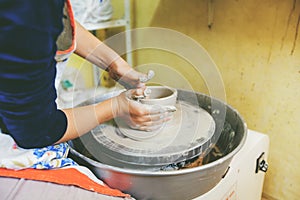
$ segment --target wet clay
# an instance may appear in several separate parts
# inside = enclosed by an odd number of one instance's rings
[[[154,134],[150,132],[134,130],[129,127],[122,121],[112,122],[104,125],[92,132],[94,138],[105,148],[110,150],[118,159],[122,159],[122,155],[130,155],[139,157],[139,160],[145,157],[161,157],[164,155],[168,156],[169,154],[174,155],[176,154],[180,155],[184,154],[205,143],[211,138],[215,130],[215,122],[209,113],[203,109],[189,104],[185,102],[177,101],[176,106],[177,110],[174,114],[173,119],[165,124],[161,129],[157,130]],[[121,133],[125,131],[133,131],[137,134],[151,134],[155,135],[153,137],[140,141],[129,138]]]

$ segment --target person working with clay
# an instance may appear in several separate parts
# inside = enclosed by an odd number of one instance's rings
[[[0,2],[0,112],[0,124],[1,132],[12,137],[18,146],[26,149],[39,148],[64,142],[79,137],[99,125],[116,117],[122,117],[131,127],[135,127],[141,130],[150,130],[169,120],[168,115],[160,110],[150,109],[144,105],[127,99],[124,92],[117,96],[102,102],[92,105],[67,109],[58,109],[55,101],[57,97],[55,88],[56,64],[65,61],[65,55],[74,52],[79,55],[109,72],[110,76],[127,88],[137,88],[136,93],[144,93],[145,83],[148,79],[147,75],[134,70],[115,52],[74,21],[69,1],[58,0],[44,1],[35,0],[27,1],[5,0]],[[60,47],[61,41],[67,41],[68,36],[66,32],[68,25],[63,25],[63,20],[69,19],[69,31],[73,37],[65,47]]]

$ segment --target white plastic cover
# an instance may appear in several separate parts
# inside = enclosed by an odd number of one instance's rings
[[[70,0],[73,9],[74,15],[76,20],[87,29],[98,23],[111,19],[113,11],[112,5],[110,0],[83,0],[85,1],[79,0]]]

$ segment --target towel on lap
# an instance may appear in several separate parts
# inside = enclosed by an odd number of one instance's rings
[[[7,177],[22,178],[26,179],[43,181],[56,183],[66,185],[73,185],[92,191],[98,192],[98,193],[112,196],[125,197],[129,197],[131,195],[125,194],[118,190],[110,188],[99,179],[87,168],[83,166],[80,166],[70,158],[67,157],[69,151],[69,147],[67,143],[62,143],[55,145],[42,148],[29,149],[25,149],[18,147],[12,138],[8,135],[0,133],[0,176]]]

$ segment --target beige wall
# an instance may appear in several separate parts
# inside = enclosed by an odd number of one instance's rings
[[[300,199],[300,122],[300,39],[298,33],[298,19],[300,15],[300,2],[291,0],[287,1],[277,0],[213,0],[215,8],[213,25],[210,30],[207,25],[208,16],[207,5],[207,0],[132,0],[133,27],[148,27],[148,26],[169,28],[183,33],[199,42],[208,51],[220,70],[225,86],[228,103],[239,110],[247,123],[249,128],[266,133],[270,136],[269,170],[266,175],[264,193],[278,199]],[[136,66],[154,62],[172,66],[186,77],[195,89],[207,93],[206,84],[198,77],[193,77],[192,69],[189,64],[173,55],[153,50],[144,50],[135,52]],[[162,75],[168,78],[168,73]]]
[[[214,23],[210,30],[207,25],[208,17],[207,0],[131,0],[132,16],[132,28],[151,27],[160,27],[172,29],[180,32],[195,40],[207,50],[217,65],[224,81],[227,98],[227,103],[238,109],[250,128],[268,134],[270,138],[269,169],[266,175],[264,193],[276,199],[285,199],[292,200],[300,198],[300,125],[299,121],[300,117],[300,37],[298,22],[300,14],[300,2],[296,0],[218,0],[214,0]],[[156,79],[164,79],[169,85],[184,88],[188,82],[192,88],[205,93],[209,93],[206,84],[187,61],[171,53],[148,49],[134,51],[135,66],[141,66],[142,71],[153,67],[157,72]],[[114,8],[114,16],[119,17],[123,15],[123,0],[112,0]],[[174,82],[166,66],[171,67],[187,80]],[[86,71],[87,79],[92,80],[90,71]],[[113,35],[121,30],[111,30]],[[156,65],[146,65],[149,63],[159,63]]]

